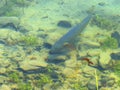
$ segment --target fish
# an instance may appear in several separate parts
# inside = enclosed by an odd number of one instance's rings
[[[50,53],[55,53],[60,52],[63,48],[65,46],[71,46],[69,44],[73,41],[75,40],[76,36],[78,36],[80,33],[81,35],[81,33],[85,28],[91,19],[93,15],[91,14],[87,16],[87,17],[82,20],[83,21],[79,23],[72,28],[64,35],[57,41],[55,43],[52,47],[50,51]]]
[[[92,65],[93,63],[94,62],[90,61],[90,59],[85,57],[86,58],[83,58],[81,59],[87,61],[88,65]]]

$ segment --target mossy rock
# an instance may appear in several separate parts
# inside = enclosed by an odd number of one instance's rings
[[[19,15],[24,14],[24,8],[29,6],[31,2],[27,0],[6,0],[5,6],[4,4],[0,9],[0,15],[3,16],[21,16]]]
[[[113,70],[116,75],[120,76],[120,61],[116,61],[116,62],[113,67]]]
[[[0,8],[0,13],[1,17],[2,15],[6,15],[6,13],[11,12],[13,8],[14,7],[10,4],[6,5],[5,5]]]
[[[116,39],[111,37],[108,37],[104,39],[102,43],[101,41],[101,46],[99,47],[103,50],[112,49],[117,49],[118,47],[118,43]]]
[[[117,21],[113,20],[112,18],[104,17],[99,15],[95,15],[91,21],[92,26],[93,25],[97,25],[99,28],[108,30],[117,29],[118,25],[119,25]]]

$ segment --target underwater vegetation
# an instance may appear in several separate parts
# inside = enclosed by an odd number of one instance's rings
[[[95,69],[95,75],[96,85],[96,89],[99,90],[98,88],[99,84],[98,86],[99,80],[99,76],[97,75],[97,71]]]
[[[33,90],[31,83],[21,83],[19,84],[18,85],[18,90]]]
[[[41,88],[46,84],[51,84],[52,86],[53,81],[51,77],[48,75],[44,74],[40,74],[37,78],[38,79],[34,82],[37,87]]]
[[[25,46],[36,46],[38,44],[38,40],[36,36],[30,35],[25,35],[27,36],[23,36],[21,39],[21,42],[23,42]]]
[[[4,2],[4,0],[0,2],[4,4],[1,6],[0,7],[0,16],[19,16],[24,13],[24,8],[28,6],[29,6],[30,2],[29,2],[26,0],[6,0]]]
[[[87,88],[86,87],[82,87],[81,84],[81,82],[79,80],[77,83],[76,81],[73,85],[72,83],[72,89],[75,90],[86,90]]]
[[[24,6],[26,3],[27,2],[24,2],[28,0],[12,0],[10,1],[15,4],[20,6]]]
[[[27,83],[24,82],[22,77],[20,76],[19,72],[13,71],[15,72],[8,73],[7,75],[9,79],[8,83],[9,82],[13,84],[17,84],[17,87],[13,89],[18,90],[32,90],[32,86],[30,82],[25,82]]]
[[[103,17],[99,15],[95,15],[92,20],[91,23],[92,25],[96,25],[102,29],[110,30],[115,29],[118,27],[118,23],[115,21],[111,19],[104,17]]]
[[[116,75],[120,76],[120,61],[116,61],[118,62],[114,64],[116,65],[113,66],[113,70]]]
[[[6,0],[6,4],[10,4],[8,3],[15,5],[19,7],[27,7],[30,3],[30,1],[28,0]],[[30,0],[32,1],[34,0]]]
[[[44,73],[39,73],[35,74],[33,73],[29,74],[25,74],[21,72],[21,73],[17,71],[15,71],[9,72],[5,74],[8,78],[6,81],[7,84],[9,84],[10,82],[12,90],[36,90],[35,88],[43,89],[43,87],[47,85],[51,87],[49,88],[56,89],[62,84],[63,78],[60,73],[60,75],[56,74],[58,75],[58,77],[53,74],[55,74],[54,70],[53,72],[54,66],[48,66]],[[53,76],[51,74],[52,72]],[[15,88],[14,86],[15,84]]]
[[[9,10],[11,9],[7,9],[7,13],[6,11],[5,16],[19,16],[21,13],[20,12],[16,10],[11,10],[13,9]]]
[[[117,80],[117,85],[120,86],[120,77],[118,81]]]
[[[9,80],[13,83],[17,83],[21,82],[19,75],[19,73],[18,72],[14,72],[9,74],[8,73]]]
[[[111,37],[108,37],[104,39],[102,43],[101,41],[101,47],[99,47],[103,50],[111,49],[115,49],[118,48],[118,43],[116,39]]]
[[[59,75],[56,71],[55,73],[56,69],[58,72],[58,68],[55,66],[51,64],[52,65],[48,65],[45,69],[45,72],[43,73],[34,74],[31,76],[30,76],[29,80],[31,78],[33,86],[38,88],[43,89],[43,87],[47,85],[50,86],[51,90],[55,90],[63,84],[64,80],[64,76],[63,75],[59,73]]]
[[[13,3],[9,1],[7,1],[7,3],[0,8],[0,16],[17,16],[21,13],[20,12],[19,10],[15,10],[15,6],[14,3]]]
[[[17,16],[21,13],[19,11],[15,10],[13,5],[11,4],[7,4],[9,5],[3,6],[0,8],[0,16]]]
[[[32,83],[33,83],[35,87],[41,88],[46,84],[54,85],[53,84],[53,80],[50,76],[50,75],[45,74],[41,74],[33,75],[32,77],[30,76],[31,77],[24,75],[26,76],[22,76],[17,72],[11,72],[13,73],[8,73],[8,75],[7,75],[9,79],[8,82],[9,83],[16,84],[17,86],[18,87],[12,89],[19,90],[33,90],[33,86]],[[32,80],[33,77],[33,82]],[[27,80],[28,79],[30,80]]]
[[[117,82],[118,86],[120,86],[120,77],[119,77],[120,75],[120,61],[117,61],[113,67],[112,66],[113,71],[119,78],[119,79]]]

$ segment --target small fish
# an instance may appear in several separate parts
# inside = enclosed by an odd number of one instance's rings
[[[82,60],[84,60],[88,62],[88,65],[93,65],[93,61],[92,63],[89,58],[82,58]]]

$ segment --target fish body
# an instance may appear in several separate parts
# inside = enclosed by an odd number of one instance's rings
[[[79,23],[75,26],[69,31],[58,40],[52,47],[50,51],[52,53],[57,52],[61,50],[65,44],[65,43],[69,43],[75,39],[75,37],[81,33],[89,22],[92,17],[92,15],[93,14],[89,15],[84,19],[83,19],[81,23]]]

